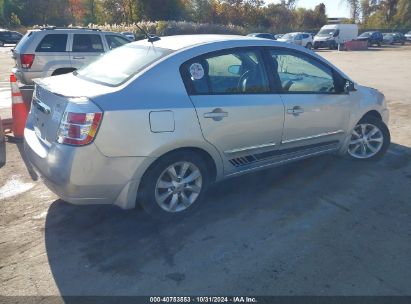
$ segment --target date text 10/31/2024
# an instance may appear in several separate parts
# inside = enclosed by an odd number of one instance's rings
[[[227,297],[221,296],[217,297],[207,296],[199,296],[197,297],[150,297],[150,303],[256,303],[259,301],[254,297],[245,297],[241,296],[233,297]]]

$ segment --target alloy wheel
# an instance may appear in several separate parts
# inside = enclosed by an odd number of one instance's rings
[[[365,159],[370,158],[377,154],[381,149],[383,145],[384,141],[384,137],[382,131],[376,126],[372,124],[366,123],[359,123],[353,130],[351,134],[351,138],[348,149],[348,153],[353,157],[359,159]]]
[[[155,198],[158,205],[164,210],[168,212],[180,212],[185,210],[193,204],[197,199],[202,189],[203,181],[201,171],[197,166],[190,162],[183,161],[172,164],[161,173],[157,181],[155,189]]]

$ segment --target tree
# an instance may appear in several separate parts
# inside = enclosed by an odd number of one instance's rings
[[[68,5],[69,3],[69,9],[71,16],[71,17],[75,24],[82,24],[84,19],[85,13],[85,8],[84,8],[82,0],[69,0]]]
[[[368,0],[361,0],[361,16],[363,23],[367,23],[367,21],[371,14],[373,10],[372,5],[372,3]]]
[[[4,0],[0,0],[0,26],[5,26],[4,10]]]
[[[285,6],[290,9],[294,9],[296,4],[299,1],[297,0],[281,0],[281,5]]]
[[[327,23],[326,7],[324,3],[319,3],[314,9],[315,16],[317,21],[317,26],[318,24],[320,28],[321,27],[325,24]]]
[[[360,1],[358,0],[344,0],[348,5],[350,8],[350,12],[352,21],[354,22],[358,21],[360,13]]]
[[[185,4],[186,2],[182,0],[166,0],[168,1],[160,0],[139,0],[138,3],[143,18],[147,20],[183,20],[187,13]]]
[[[322,2],[314,8],[314,10],[309,9],[299,8],[294,11],[296,22],[296,28],[299,29],[311,30],[316,29],[321,27],[327,23],[327,17],[325,11],[325,6]]]
[[[394,21],[395,23],[398,28],[411,28],[411,2],[408,0],[398,0],[397,9],[396,15],[394,17]]]

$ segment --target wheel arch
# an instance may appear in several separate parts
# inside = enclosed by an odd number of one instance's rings
[[[185,145],[187,146],[170,148],[166,150],[158,151],[151,156],[145,158],[145,159],[140,165],[140,169],[135,172],[135,174],[129,182],[123,187],[114,204],[123,209],[130,209],[134,208],[141,190],[142,190],[141,185],[144,178],[149,170],[161,159],[168,156],[173,153],[184,152],[184,151],[200,154],[205,161],[207,166],[211,171],[211,183],[221,178],[223,174],[223,163],[221,157],[217,151],[210,150],[210,147],[204,147],[196,145]]]
[[[51,76],[55,76],[65,74],[72,72],[76,70],[76,68],[68,67],[66,68],[58,68],[53,71],[51,75]]]
[[[216,161],[210,153],[204,149],[199,147],[192,146],[188,146],[186,147],[181,147],[169,150],[170,151],[165,152],[159,157],[157,158],[153,161],[151,163],[147,168],[142,176],[142,180],[143,179],[147,172],[153,166],[159,161],[173,154],[178,153],[193,153],[201,156],[211,173],[210,176],[213,183],[217,178],[218,171]]]
[[[361,117],[360,121],[361,120],[367,117],[372,117],[376,118],[380,120],[384,120],[382,119],[382,115],[376,110],[371,110],[367,112]]]

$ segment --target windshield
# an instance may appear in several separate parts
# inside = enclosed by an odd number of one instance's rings
[[[334,34],[336,31],[336,29],[325,29],[323,30],[322,30],[316,35],[321,36],[330,36],[334,35]]]
[[[362,34],[358,37],[362,37],[367,38],[371,36],[372,34],[372,32],[366,32]]]
[[[294,39],[297,35],[297,33],[289,33],[284,35],[280,38],[285,40],[290,39]]]
[[[137,45],[131,45],[129,44],[111,51],[89,65],[75,72],[74,74],[79,77],[88,80],[94,81],[105,85],[114,86],[122,84],[137,73],[156,61],[172,52],[172,50],[159,48],[152,46],[148,47]]]

